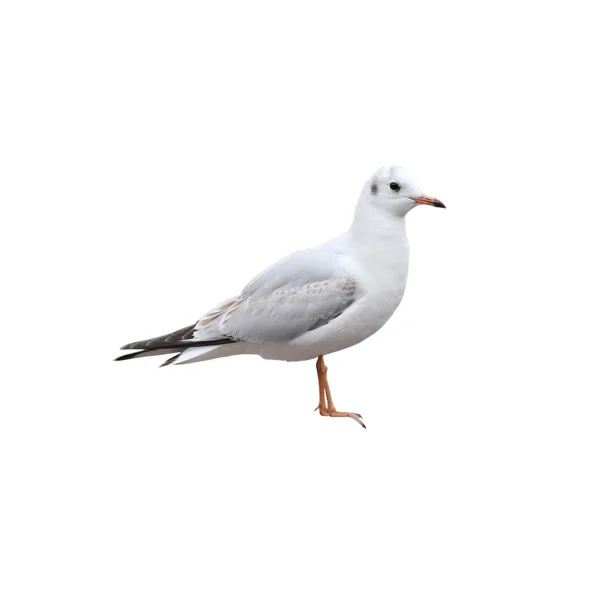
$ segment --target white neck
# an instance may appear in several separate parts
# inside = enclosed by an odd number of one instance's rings
[[[405,216],[395,216],[388,214],[368,204],[358,202],[354,220],[348,232],[348,236],[352,241],[355,248],[362,258],[368,259],[372,256],[375,260],[380,260],[388,255],[391,260],[398,260],[403,263],[408,264],[409,245],[406,230]]]
[[[367,204],[358,204],[354,221],[343,238],[346,244],[345,252],[355,260],[360,270],[361,285],[365,286],[373,300],[377,304],[382,324],[391,316],[403,297],[408,275],[409,249],[404,216],[394,216]]]

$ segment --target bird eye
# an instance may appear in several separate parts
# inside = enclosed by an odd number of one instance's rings
[[[398,191],[402,188],[401,187],[397,182],[393,181],[389,184],[390,189],[394,191]]]

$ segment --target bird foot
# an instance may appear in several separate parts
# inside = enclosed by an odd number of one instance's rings
[[[360,414],[351,412],[342,412],[335,410],[328,412],[328,416],[333,417],[348,417],[354,419],[358,423],[366,430],[366,426],[364,423]]]
[[[358,423],[364,428],[366,429],[366,425],[364,424],[362,415],[357,413],[349,412],[343,412],[335,410],[329,411],[325,407],[318,406],[313,410],[317,411],[318,410],[321,416],[338,417],[348,417],[354,419]]]

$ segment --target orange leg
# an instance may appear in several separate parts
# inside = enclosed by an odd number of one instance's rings
[[[319,410],[321,416],[340,417],[348,417],[353,419],[359,423],[362,427],[366,429],[361,416],[357,413],[337,411],[333,403],[332,397],[327,378],[327,368],[324,362],[323,355],[318,357],[316,365],[319,385],[319,404],[315,410]]]
[[[328,416],[328,407],[325,394],[325,380],[327,368],[324,364],[323,357],[319,356],[316,367],[317,367],[317,372],[319,387],[319,403],[315,411],[318,410],[321,416]]]

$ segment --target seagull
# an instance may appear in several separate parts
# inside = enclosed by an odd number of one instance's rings
[[[423,194],[415,176],[407,169],[396,166],[379,168],[365,183],[357,204],[353,222],[345,233],[317,247],[298,251],[282,259],[257,276],[237,295],[222,302],[205,314],[194,324],[165,335],[127,344],[120,349],[136,351],[116,357],[117,361],[166,354],[173,354],[161,366],[186,364],[235,355],[252,354],[270,360],[297,361],[316,360],[319,394],[318,412],[323,416],[351,418],[367,429],[359,413],[338,411],[333,403],[324,356],[358,344],[378,331],[390,318],[403,298],[408,275],[409,249],[405,223],[406,214],[418,205],[446,208],[440,200]]]

